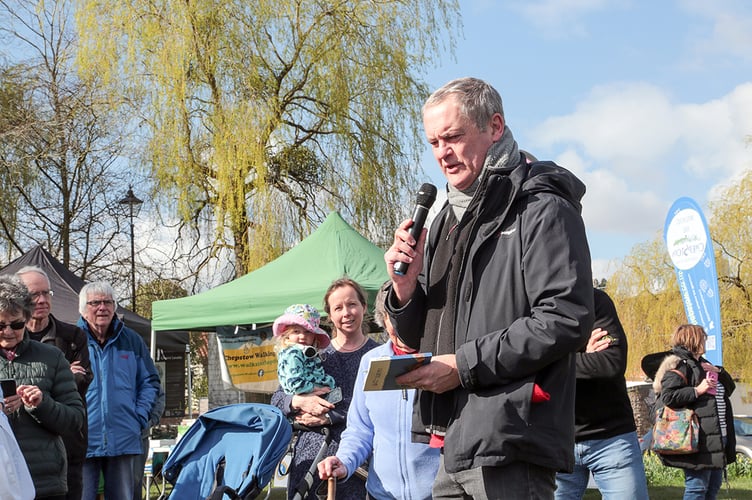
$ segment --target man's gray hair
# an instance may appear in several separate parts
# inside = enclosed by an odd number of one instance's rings
[[[113,287],[107,282],[99,281],[101,282],[92,282],[83,286],[79,294],[79,313],[83,316],[86,311],[87,301],[89,301],[89,295],[102,295],[109,296],[114,302],[114,307],[116,310],[118,306],[117,301]]]
[[[465,77],[450,81],[432,93],[426,101],[422,109],[424,113],[429,108],[441,103],[450,97],[456,98],[461,114],[473,121],[480,131],[485,131],[490,122],[493,115],[498,112],[504,118],[503,104],[500,94],[488,83],[480,79],[469,77]]]
[[[21,276],[25,274],[33,272],[42,275],[46,279],[49,284],[50,282],[49,277],[45,270],[38,266],[34,265],[29,265],[23,267],[15,272],[16,276]]]

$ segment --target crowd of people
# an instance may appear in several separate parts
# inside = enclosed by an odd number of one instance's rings
[[[322,300],[332,336],[321,328],[321,315],[314,304],[292,304],[274,323],[280,386],[270,399],[294,425],[287,497],[319,498],[329,481],[337,481],[337,499],[424,499],[581,499],[591,475],[604,498],[648,499],[647,483],[625,378],[628,341],[611,298],[593,286],[589,250],[580,208],[585,186],[574,174],[550,161],[539,161],[519,148],[505,117],[501,97],[490,84],[475,78],[459,78],[433,92],[423,106],[423,123],[428,143],[446,180],[447,200],[427,230],[411,231],[412,219],[400,223],[384,258],[389,278],[375,298],[375,320],[389,340],[382,344],[368,336],[366,291],[347,276],[334,280]],[[102,488],[106,499],[139,499],[147,432],[164,410],[164,391],[144,341],[117,317],[115,292],[107,282],[89,283],[80,291],[78,325],[63,324],[50,313],[53,293],[43,269],[26,267],[15,276],[0,276],[0,378],[16,380],[15,392],[4,395],[0,437],[7,439],[10,427],[18,447],[8,446],[9,482],[34,489],[20,487],[15,498],[94,499]],[[685,471],[685,499],[717,497],[725,466],[735,460],[730,395],[735,385],[727,372],[704,359],[706,334],[700,325],[682,325],[673,333],[671,350],[642,360],[661,406],[693,409],[701,422],[697,453],[660,456],[665,464]],[[372,358],[428,351],[432,360],[398,377],[399,391],[363,391],[365,375]],[[314,463],[324,447],[325,459]]]
[[[129,500],[142,498],[141,488],[145,456],[143,440],[148,428],[160,419],[164,405],[164,393],[155,365],[142,338],[122,323],[115,313],[117,306],[113,287],[104,281],[86,284],[79,293],[79,319],[76,325],[64,323],[51,315],[54,292],[44,269],[31,266],[22,268],[14,275],[0,275],[0,378],[13,384],[3,384],[3,429],[10,429],[20,452],[20,457],[10,446],[3,464],[14,465],[7,478],[12,481],[3,492],[3,499],[95,500],[102,492],[107,499]]]

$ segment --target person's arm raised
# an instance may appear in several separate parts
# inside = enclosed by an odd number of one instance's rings
[[[398,303],[393,305],[403,307],[412,297],[418,284],[418,277],[421,272],[423,263],[425,240],[427,231],[424,227],[419,238],[415,240],[408,230],[413,223],[411,219],[404,220],[395,232],[394,242],[384,255],[388,273],[391,279],[394,296]],[[395,274],[394,267],[397,262],[403,262],[409,265],[404,274]]]

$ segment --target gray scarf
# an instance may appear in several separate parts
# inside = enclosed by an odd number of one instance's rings
[[[504,130],[501,138],[491,146],[487,153],[482,172],[476,179],[471,186],[464,190],[457,189],[448,183],[448,193],[447,191],[448,202],[454,212],[457,221],[461,221],[463,216],[473,197],[484,173],[490,168],[502,168],[516,165],[519,161],[520,156],[517,144],[510,129],[505,125]]]

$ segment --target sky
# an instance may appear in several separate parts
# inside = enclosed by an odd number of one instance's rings
[[[433,90],[452,79],[465,76],[480,77],[493,85],[502,96],[507,124],[521,147],[542,160],[552,160],[574,172],[588,187],[582,206],[593,262],[594,278],[608,278],[634,246],[661,237],[668,209],[677,198],[687,196],[696,200],[708,216],[708,203],[752,166],[752,4],[746,0],[703,1],[685,0],[460,0],[463,34],[457,37],[454,60],[446,53],[429,72],[426,79]],[[428,145],[422,161],[423,170],[438,187],[446,185]]]

